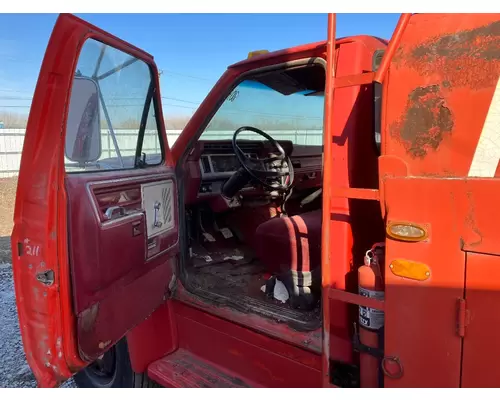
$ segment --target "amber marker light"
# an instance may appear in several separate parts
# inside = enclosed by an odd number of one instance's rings
[[[428,236],[427,230],[423,227],[419,225],[412,223],[396,222],[387,224],[386,233],[391,239],[408,242],[417,242],[425,240]]]
[[[397,259],[392,261],[389,265],[390,270],[394,275],[405,278],[419,281],[423,281],[428,280],[431,274],[430,268],[425,264],[418,262],[407,260]]]

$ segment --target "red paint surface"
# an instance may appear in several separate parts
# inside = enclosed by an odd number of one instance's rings
[[[500,254],[495,200],[500,190],[497,180],[465,179],[489,105],[500,66],[496,59],[487,61],[491,50],[498,51],[497,14],[464,16],[433,14],[411,16],[384,79],[382,127],[383,142],[380,175],[373,143],[371,86],[344,87],[334,91],[335,82],[363,83],[351,77],[371,70],[373,51],[386,47],[386,42],[364,36],[335,40],[334,19],[330,19],[329,29],[325,127],[322,259],[324,299],[323,383],[318,354],[322,345],[318,332],[300,333],[259,317],[205,304],[179,288],[177,299],[192,304],[196,309],[175,303],[175,315],[158,326],[154,315],[130,334],[134,369],[143,371],[147,364],[180,346],[192,354],[265,386],[328,386],[328,359],[352,362],[350,327],[357,314],[339,295],[329,300],[330,288],[356,292],[353,268],[360,264],[364,251],[380,240],[381,210],[388,221],[414,221],[430,227],[429,239],[418,244],[387,240],[385,353],[400,359],[405,372],[400,379],[385,378],[386,387],[489,386],[497,379],[494,367],[484,356],[496,353],[480,335],[485,328],[494,332],[495,314],[487,322],[489,305],[495,300],[496,280],[494,255]],[[85,178],[72,177],[65,181],[63,143],[72,79],[79,51],[85,40],[92,37],[150,63],[158,87],[158,72],[150,55],[74,17],[65,15],[58,19],[43,62],[27,127],[17,193],[14,230],[12,236],[14,282],[21,329],[26,356],[40,386],[55,386],[87,363],[81,360],[77,341],[88,356],[93,357],[161,305],[161,293],[172,274],[175,250],[137,267],[138,253],[145,251],[144,243],[126,237],[126,227],[117,227],[113,235],[102,230],[102,215],[89,213],[93,200],[100,211],[114,200],[103,193],[85,195]],[[326,43],[321,42],[259,56],[231,66],[204,100],[169,153],[163,120],[159,126],[166,149],[166,164],[146,174],[154,180],[154,173],[168,173],[238,77],[252,69],[303,58],[325,57]],[[415,139],[407,121],[429,100],[411,103],[412,94],[433,85],[439,86],[434,104],[448,109],[454,125],[446,124],[447,135],[440,135],[435,124],[429,127],[420,119]],[[432,275],[423,282],[393,276],[387,268],[392,258],[413,259],[428,265]],[[466,336],[457,335],[457,300],[465,294],[470,324],[460,330]],[[379,194],[372,201],[348,199],[346,188],[376,189],[380,178]],[[154,338],[157,344],[162,334],[167,335],[165,345],[150,345],[144,355],[139,355],[138,343],[148,337],[155,326],[161,327]],[[37,281],[36,274],[50,269],[54,271],[55,283],[48,287]],[[119,236],[127,247],[116,263],[100,243],[115,252],[121,250],[113,240]],[[144,171],[125,171],[112,176],[143,178]],[[111,193],[120,190],[113,182],[104,185]],[[410,152],[409,139],[424,152]],[[163,238],[160,246],[169,247],[173,236]],[[465,270],[465,251],[490,254],[470,254]],[[192,188],[199,179],[194,171]],[[481,374],[481,365],[489,370]]]
[[[14,229],[12,236],[13,249],[27,240],[40,248],[36,255],[13,253],[13,264],[16,298],[23,343],[28,362],[40,386],[53,386],[70,377],[74,371],[86,364],[80,357],[77,341],[86,345],[85,351],[94,357],[98,343],[116,340],[151,311],[144,308],[159,305],[159,286],[169,281],[170,267],[166,258],[156,266],[151,266],[135,276],[129,264],[113,266],[110,273],[103,271],[96,277],[90,277],[72,292],[68,247],[68,223],[72,224],[71,235],[78,234],[80,229],[92,229],[88,234],[95,235],[99,222],[93,213],[83,216],[66,207],[73,199],[73,182],[69,182],[70,193],[66,192],[64,166],[64,132],[60,127],[65,127],[74,71],[81,45],[90,37],[108,44],[150,64],[157,87],[159,86],[157,70],[150,55],[71,15],[63,15],[58,18],[46,51],[30,112],[25,138],[17,191]],[[75,311],[74,299],[78,299],[78,306],[95,301],[100,302],[100,310],[88,333],[77,334],[78,324]],[[36,274],[49,269],[54,271],[54,285],[46,286],[36,280]],[[160,119],[159,131],[167,149],[165,157],[167,165],[172,165],[167,143],[164,122]],[[84,249],[95,238],[86,236],[79,245]],[[106,266],[106,258],[111,256],[101,252],[98,256],[101,266]],[[78,266],[73,272],[85,273],[84,268],[96,268],[92,265]],[[124,305],[135,308],[123,314],[118,309]],[[136,171],[118,173],[121,177],[143,173]],[[144,305],[137,304],[144,295],[147,299]],[[84,192],[83,187],[77,187],[76,191]],[[136,249],[143,249],[140,244],[134,245]],[[158,103],[161,110],[161,100],[158,93]],[[73,247],[72,257],[79,247]],[[81,211],[89,205],[81,204]],[[149,289],[148,279],[154,287]],[[159,167],[168,172],[167,166]],[[82,197],[82,203],[90,200]],[[115,247],[111,239],[108,245]]]
[[[337,193],[348,188],[359,188],[376,189],[378,184],[377,156],[373,140],[373,91],[371,85],[359,85],[360,81],[352,77],[372,70],[372,59],[375,51],[386,47],[385,43],[372,38],[358,37],[335,40],[335,19],[330,16],[328,28],[328,65],[325,95],[325,121],[322,238],[322,269],[324,330],[323,353],[323,386],[329,386],[330,359],[346,363],[355,363],[355,358],[352,351],[352,327],[357,315],[355,307],[350,307],[342,300],[329,298],[329,288],[357,293],[357,275],[356,266],[362,264],[364,252],[375,242],[383,239],[383,225],[380,217],[378,203],[374,201],[351,200]],[[349,77],[353,86],[335,89],[335,82],[346,83],[344,77]]]
[[[384,88],[385,97],[383,133],[385,132],[383,150],[384,154],[398,157],[408,164],[411,176],[430,176],[463,177],[467,176],[470,166],[500,72],[500,61],[498,57],[500,38],[498,34],[499,14],[414,14],[402,37],[400,45],[391,64]],[[408,114],[408,104],[422,88],[435,87],[442,101],[441,105],[449,111],[452,125],[451,130],[439,132],[443,134],[436,140],[433,132],[437,127],[420,113],[415,113],[413,107]],[[425,150],[425,156],[417,157],[410,151],[409,140],[419,144],[417,150]],[[407,129],[398,131],[395,129],[401,122],[406,123]],[[412,114],[418,117],[412,119]]]
[[[179,346],[205,360],[209,360],[216,365],[222,366],[233,374],[244,377],[246,381],[265,387],[317,387],[321,385],[320,357],[293,346],[268,337],[237,325],[206,314],[175,302],[176,319],[178,328]]]
[[[178,351],[155,362],[149,366],[147,375],[164,387],[171,388],[247,388],[256,386],[250,384],[240,377],[229,371],[225,371],[220,367],[198,357],[183,349],[179,349]]]
[[[485,254],[467,253],[465,305],[462,376],[461,386],[479,388],[498,388],[500,380],[500,370],[498,366],[498,359],[500,355],[500,347],[498,343],[498,330],[500,326],[500,312],[498,306],[500,299],[500,282],[499,257]]]
[[[176,321],[172,310],[172,306],[170,302],[165,302],[159,307],[143,322],[128,333],[126,338],[131,362],[132,369],[138,373],[144,373],[149,365],[153,362],[176,350],[178,343]]]
[[[385,355],[399,357],[405,372],[400,379],[385,378],[385,387],[449,387],[489,385],[495,373],[488,360],[494,356],[494,350],[488,346],[487,332],[495,329],[495,315],[487,315],[488,302],[495,297],[494,291],[476,292],[473,287],[495,286],[496,276],[491,274],[492,258],[474,255],[469,259],[464,250],[499,254],[498,221],[494,212],[499,185],[496,179],[466,179],[500,70],[500,64],[493,59],[484,64],[489,51],[495,52],[498,60],[500,41],[499,33],[485,33],[484,27],[498,26],[498,14],[434,14],[412,16],[391,65],[384,84],[382,138],[384,160],[380,164],[382,209],[386,212],[387,221],[408,221],[427,225],[430,238],[417,244],[387,240],[386,285],[386,316]],[[426,264],[430,269],[430,279],[418,281],[395,276],[390,272],[389,265],[392,259],[406,259]],[[465,339],[461,338],[457,329],[459,300],[469,295],[480,321],[469,334],[469,327],[465,327]],[[477,36],[477,29],[485,34]],[[400,125],[401,130],[391,130]]]
[[[232,321],[235,327],[239,325],[247,327],[268,336],[270,340],[274,338],[320,355],[321,350],[321,329],[307,332],[299,332],[292,329],[285,324],[276,322],[256,314],[242,312],[222,306],[217,306],[205,303],[199,298],[189,293],[179,282],[178,287],[175,293],[175,299],[199,310],[199,311],[207,313],[207,316],[213,315],[227,321]],[[202,318],[199,314],[196,318]]]

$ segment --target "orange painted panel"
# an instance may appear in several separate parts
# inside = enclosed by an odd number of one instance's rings
[[[385,101],[383,135],[383,153],[400,157],[408,163],[410,174],[418,176],[433,175],[460,177],[467,176],[500,74],[500,14],[414,14],[403,35],[401,43],[391,63],[384,90]]]
[[[445,182],[435,179],[396,178],[387,180],[385,193],[388,222],[403,221],[416,223],[425,226],[428,230],[429,236],[425,241],[413,243],[386,239],[386,252],[385,343],[385,355],[399,358],[404,370],[403,376],[399,379],[385,378],[385,387],[458,387],[460,383],[461,339],[456,332],[457,300],[464,295],[465,254],[461,249],[460,240],[461,230],[457,222],[461,216],[456,211],[457,194],[463,188],[463,182],[458,180]],[[429,268],[430,276],[425,280],[407,279],[391,272],[390,263],[399,259],[413,261],[425,264]]]
[[[462,387],[500,387],[500,369],[498,364],[500,357],[500,341],[498,340],[500,325],[500,257],[483,254],[467,253],[466,280],[466,323],[463,352],[462,379]]]

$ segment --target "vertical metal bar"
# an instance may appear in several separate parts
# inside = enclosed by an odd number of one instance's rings
[[[110,139],[109,128],[108,130],[107,138],[108,150],[108,158],[111,158],[111,146]]]
[[[142,150],[143,148],[145,133],[148,118],[151,107],[151,102],[155,100],[153,100],[153,96],[155,92],[154,82],[151,80],[148,90],[144,105],[137,139],[135,157],[134,166],[138,167],[140,163]]]
[[[101,90],[99,84],[97,84],[98,88],[99,95],[101,103],[108,127],[109,134],[111,135],[117,156],[120,162],[122,168],[124,168],[124,165],[120,150],[119,149],[114,130],[113,129],[109,115],[107,110]]]
[[[332,155],[333,119],[334,82],[336,66],[336,59],[335,55],[336,47],[336,14],[328,14],[327,49],[327,59],[324,114],[324,139],[323,162],[323,187],[322,232],[322,298],[323,320],[323,340],[322,359],[323,387],[330,387],[330,311],[329,290],[331,286],[330,259],[330,237],[331,205],[330,201],[332,176],[333,171],[332,167],[333,159]]]
[[[400,18],[385,52],[379,68],[376,73],[374,80],[375,82],[382,83],[387,71],[389,67],[390,62],[399,46],[402,36],[408,24],[412,14],[410,13],[402,13]]]
[[[105,44],[103,44],[98,58],[94,72],[92,78],[95,79],[99,71],[100,67],[105,51],[107,47]]]

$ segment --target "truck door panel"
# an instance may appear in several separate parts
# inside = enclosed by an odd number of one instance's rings
[[[460,382],[460,364],[462,349],[462,340],[456,333],[457,310],[457,301],[463,296],[465,271],[465,255],[459,247],[461,231],[456,227],[457,203],[462,183],[458,180],[452,182],[446,187],[440,180],[423,178],[391,178],[385,182],[386,204],[392,205],[387,214],[387,223],[409,221],[426,226],[429,235],[426,240],[414,243],[395,240],[388,238],[386,242],[385,287],[385,356],[397,357],[404,369],[404,373],[399,379],[385,378],[384,383],[385,387],[419,387],[424,376],[426,387],[458,387]],[[425,264],[431,273],[427,279],[421,280],[396,275],[391,268],[391,263],[397,260],[407,260]],[[442,210],[451,210],[447,214]]]
[[[464,313],[464,320],[465,326],[464,335],[462,371],[462,387],[487,387],[494,388],[498,387],[500,380],[500,370],[498,366],[498,360],[500,356],[500,346],[498,342],[498,329],[500,325],[500,311],[498,305],[500,301],[500,271],[499,266],[500,260],[498,256],[467,252],[466,279],[466,289]]]
[[[41,387],[57,386],[102,354],[161,305],[175,277],[178,249],[177,184],[163,120],[157,68],[151,55],[71,15],[62,15],[58,18],[45,54],[31,107],[25,138],[16,199],[15,222],[12,237],[14,282],[21,331],[27,360]]]
[[[74,311],[77,319],[77,332],[80,355],[86,360],[93,360],[162,303],[175,269],[174,256],[177,251],[176,185],[173,167],[162,165],[163,153],[159,133],[153,74],[145,62],[124,52],[90,38],[84,42],[76,67],[75,78],[78,85],[74,84],[69,107],[65,146],[66,191],[68,203],[69,260],[71,269]],[[99,113],[96,117],[101,136],[84,137],[81,133],[82,120],[87,116],[79,108],[85,93],[81,90],[88,83],[80,82],[82,78],[95,82]],[[88,92],[94,88],[89,82]]]
[[[164,168],[157,168],[147,176],[131,176],[129,171],[114,176],[106,181],[105,174],[91,175],[69,175],[66,179],[66,188],[68,195],[69,214],[68,218],[70,259],[72,274],[73,297],[78,329],[78,340],[81,354],[86,358],[91,360],[97,357],[109,338],[125,331],[130,320],[142,317],[161,303],[173,275],[175,263],[172,257],[177,253],[177,218],[176,214],[174,228],[148,241],[146,219],[142,207],[142,185],[156,183],[163,185],[176,182],[173,173],[165,173]],[[125,215],[107,220],[105,211],[122,206],[125,210]],[[171,195],[175,205],[176,194],[174,190]]]

